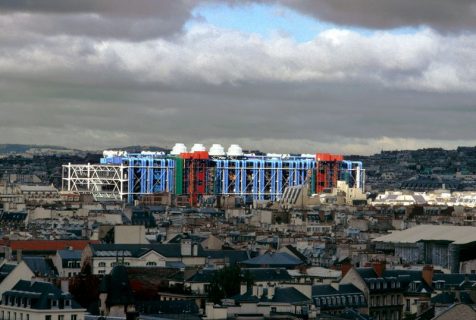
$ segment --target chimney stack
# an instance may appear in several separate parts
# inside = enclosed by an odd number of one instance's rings
[[[341,264],[340,269],[342,273],[342,277],[343,277],[348,273],[351,268],[352,270],[353,265],[352,264],[348,262],[345,262]]]
[[[433,277],[434,269],[432,265],[425,265],[423,268],[422,272],[422,276],[423,282],[424,280],[426,284],[431,287],[432,285],[432,281]]]
[[[386,266],[386,262],[384,261],[379,261],[377,262],[373,262],[372,265],[373,268],[375,273],[376,273],[378,278],[382,277],[384,272],[385,272]]]

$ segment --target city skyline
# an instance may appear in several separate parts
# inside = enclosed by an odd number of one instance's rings
[[[367,154],[393,149],[415,149],[425,147],[455,148],[459,145],[476,145],[472,127],[476,117],[475,99],[476,95],[476,6],[464,1],[449,3],[387,1],[378,5],[366,0],[355,1],[352,6],[344,5],[344,1],[199,1],[102,1],[50,1],[41,2],[9,1],[0,4],[0,24],[5,31],[0,36],[0,95],[0,143],[26,143],[60,145],[84,149],[98,149],[113,146],[140,145],[172,146],[176,142],[230,145],[237,142],[247,149],[299,152],[310,151]]]

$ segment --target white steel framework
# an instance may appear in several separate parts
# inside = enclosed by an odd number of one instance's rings
[[[75,164],[73,165],[69,163],[68,165],[63,165],[62,168],[63,172],[62,177],[62,189],[64,190],[82,193],[90,193],[96,198],[122,200],[123,196],[127,194],[127,174],[123,165],[85,164]]]

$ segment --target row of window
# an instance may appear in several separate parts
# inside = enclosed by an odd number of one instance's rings
[[[383,289],[392,288],[392,289],[401,287],[401,283],[398,281],[393,281],[393,280],[389,282],[385,281],[382,281],[370,282],[370,288],[371,290],[376,289]]]
[[[29,320],[30,318],[30,314],[26,313],[25,314],[21,312],[14,312],[6,311],[8,312],[2,311],[1,314],[3,320]],[[56,320],[65,320],[65,316],[63,315],[58,315]],[[69,320],[77,320],[77,315],[73,314],[74,315],[71,315]],[[53,320],[51,315],[45,315],[45,320]]]
[[[53,320],[53,319],[52,315],[45,315],[45,320]],[[77,315],[73,314],[74,315],[70,315],[70,319],[68,320],[77,320]],[[65,320],[65,316],[63,315],[58,315],[57,318],[57,320]]]
[[[364,297],[361,295],[350,295],[348,296],[326,297],[320,297],[315,299],[316,305],[318,306],[323,305],[334,306],[349,305],[364,304],[365,302]]]
[[[9,312],[1,311],[2,319],[7,320],[17,320],[17,316],[17,312],[13,312],[7,311]],[[23,313],[18,313],[19,314],[18,318],[19,316],[18,320],[28,320],[30,319],[30,315],[29,314],[25,314],[25,318]]]
[[[21,297],[17,297],[8,295],[4,295],[2,298],[2,304],[7,305],[19,307],[30,307],[31,303],[31,298]],[[48,299],[51,307],[58,307],[59,305],[59,301],[55,299]],[[71,306],[71,300],[65,298],[64,302],[64,306],[67,307]]]
[[[402,298],[401,296],[393,295],[389,295],[385,296],[372,296],[370,299],[370,306],[375,306],[396,305],[402,304]]]
[[[114,267],[118,265],[123,265],[128,266],[131,264],[128,262],[121,263],[115,262],[111,262],[110,265],[110,267]],[[146,263],[146,266],[157,266],[157,263],[152,261],[150,261]],[[99,262],[97,267],[104,268],[106,267],[106,262]]]
[[[79,268],[81,267],[80,262],[81,261],[68,261],[67,264],[67,268]]]

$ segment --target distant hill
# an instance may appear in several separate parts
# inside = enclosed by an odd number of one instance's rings
[[[129,153],[139,153],[142,151],[162,152],[166,152],[170,151],[170,149],[156,146],[142,146],[139,145],[135,146],[129,146],[113,148],[105,148],[105,150],[115,150],[126,151]]]
[[[97,150],[81,150],[59,146],[49,145],[39,145],[17,144],[0,144],[0,154],[19,154],[24,153],[32,149],[41,149],[60,150],[78,151],[98,153],[102,153],[103,149]],[[139,153],[142,151],[151,151],[158,152],[162,151],[167,152],[171,150],[169,149],[156,146],[142,146],[136,145],[138,146],[112,147],[114,148],[104,148],[104,150],[117,150],[126,151],[130,153]]]
[[[43,149],[62,150],[76,150],[74,149],[57,146],[45,145],[37,145],[15,144],[0,144],[0,154],[17,153],[23,153],[33,148],[36,149],[45,148]]]

